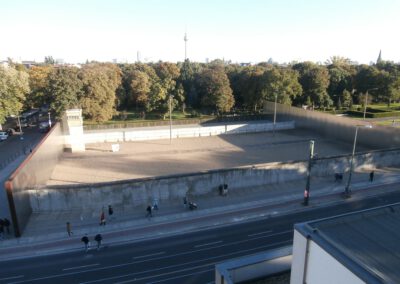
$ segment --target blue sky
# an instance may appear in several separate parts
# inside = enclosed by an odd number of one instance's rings
[[[0,59],[12,58],[17,59],[42,61],[44,57],[50,55],[56,58],[61,58],[68,62],[83,62],[87,60],[109,61],[113,59],[135,61],[139,50],[141,61],[182,61],[184,57],[184,34],[186,29],[188,36],[188,56],[190,60],[203,62],[207,59],[212,60],[217,58],[239,62],[257,62],[266,61],[270,58],[277,62],[306,61],[324,62],[332,56],[337,55],[349,58],[360,63],[368,63],[376,60],[380,49],[384,60],[400,61],[400,39],[398,35],[400,24],[400,0],[302,0],[229,0],[185,0],[64,0],[25,0],[0,0]]]

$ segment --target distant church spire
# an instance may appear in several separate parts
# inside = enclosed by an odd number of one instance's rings
[[[377,59],[377,63],[376,61],[377,64],[381,62],[382,62],[381,51],[380,49],[379,55]]]

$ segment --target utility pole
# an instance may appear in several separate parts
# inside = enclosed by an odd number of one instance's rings
[[[309,200],[310,183],[312,162],[314,155],[314,140],[310,140],[309,150],[310,150],[308,163],[307,174],[307,180],[306,187],[304,193],[304,199],[303,204],[304,206],[308,206]]]
[[[368,89],[366,92],[364,105],[363,120],[365,120],[366,116],[366,112],[368,100]]]
[[[273,126],[273,136],[275,136],[276,122],[276,117],[277,101],[277,94],[275,94],[275,97],[274,110]]]
[[[351,190],[350,188],[352,176],[353,171],[354,159],[355,151],[357,140],[359,126],[356,126],[355,134],[354,138],[353,145],[352,153],[350,163],[350,170],[346,187],[345,186],[344,197],[348,198],[351,197]]]
[[[170,144],[172,144],[172,100],[173,96],[171,94],[169,97],[169,109],[170,125]]]

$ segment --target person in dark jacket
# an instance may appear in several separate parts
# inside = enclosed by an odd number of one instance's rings
[[[84,244],[85,246],[85,251],[87,252],[89,250],[90,244],[89,239],[86,233],[85,236],[82,237],[81,240]]]
[[[4,218],[3,222],[4,224],[5,229],[6,227],[7,234],[10,234],[10,227],[11,223],[10,222],[7,218]]]
[[[371,171],[369,177],[369,181],[372,182],[373,182],[374,176],[374,171]]]
[[[97,250],[99,250],[101,245],[102,240],[102,236],[100,233],[95,236],[95,240],[97,243]]]
[[[110,204],[108,207],[108,214],[111,221],[111,218],[114,212],[112,207]]]
[[[146,209],[147,212],[146,217],[152,217],[152,209],[151,205],[148,205]]]

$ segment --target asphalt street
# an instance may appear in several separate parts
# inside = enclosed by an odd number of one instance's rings
[[[108,246],[106,239],[100,250],[96,250],[93,240],[89,251],[85,252],[82,244],[82,251],[78,252],[10,261],[0,263],[0,283],[183,283],[214,283],[214,264],[230,259],[255,253],[282,246],[291,245],[293,236],[293,224],[373,207],[400,202],[400,192],[396,191],[388,194],[361,200],[356,198],[351,198],[338,205],[308,210],[275,217],[261,218],[256,221],[248,222],[167,237],[121,245]],[[391,186],[400,188],[399,184]]]

